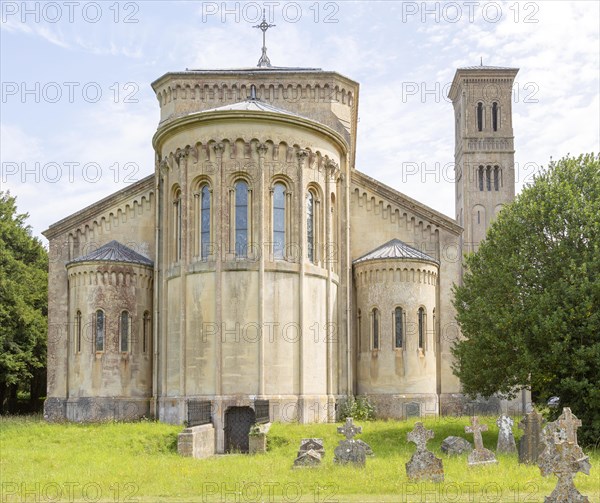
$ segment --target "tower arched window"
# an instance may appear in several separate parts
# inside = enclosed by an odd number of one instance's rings
[[[425,312],[423,307],[418,308],[418,349],[424,349],[425,331]]]
[[[246,257],[248,253],[249,219],[249,194],[247,181],[240,180],[235,183],[235,253],[237,257]]]
[[[500,170],[499,166],[495,166],[494,169],[494,189],[495,191],[499,191],[500,179]]]
[[[282,183],[276,183],[273,188],[273,253],[275,259],[283,259],[286,245],[286,207],[285,203],[286,195],[286,186]]]
[[[95,351],[98,352],[104,351],[105,341],[105,313],[101,310],[97,310],[95,313],[95,338],[94,336]]]
[[[307,233],[306,237],[307,241],[307,257],[310,262],[315,262],[315,196],[313,191],[309,190],[306,199],[306,223]]]
[[[497,131],[498,129],[498,106],[497,102],[493,102],[492,107],[492,125],[493,131]]]
[[[380,318],[378,309],[374,308],[372,311],[372,348],[377,350],[380,349],[380,339],[379,335],[380,323]]]
[[[403,309],[400,307],[396,307],[394,311],[394,322],[395,344],[395,348],[403,348]]]
[[[79,353],[81,352],[82,326],[82,315],[80,310],[77,310],[75,320],[75,324],[76,346],[76,352]]]
[[[199,220],[200,228],[199,227],[200,235],[200,255],[201,259],[206,260],[210,254],[211,244],[211,192],[208,185],[203,185],[200,191],[200,216]]]
[[[176,190],[173,201],[173,238],[174,260],[179,261],[182,256],[182,217],[182,196],[180,190]]]
[[[477,127],[478,131],[482,131],[483,129],[483,105],[480,101],[477,105],[477,113],[476,111],[477,117]]]
[[[487,166],[486,169],[486,187],[487,191],[491,191],[491,166]]]
[[[130,314],[126,311],[122,311],[120,317],[120,352],[129,352],[130,330]]]
[[[362,336],[362,325],[361,327],[362,321],[362,314],[360,309],[358,309],[357,318],[357,337],[359,350],[362,350],[363,345]]]
[[[145,311],[143,317],[143,324],[142,331],[143,329],[142,338],[142,352],[146,353],[148,348],[148,342],[151,335],[151,317],[149,311]]]
[[[478,170],[478,178],[479,190],[482,191],[484,190],[484,167],[481,165]]]

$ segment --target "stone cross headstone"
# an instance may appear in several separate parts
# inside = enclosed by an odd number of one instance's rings
[[[542,437],[542,427],[545,421],[539,412],[533,410],[525,415],[519,424],[519,428],[525,431],[520,440],[519,447],[519,463],[535,464],[544,448]]]
[[[406,463],[406,469],[407,477],[412,480],[418,480],[425,479],[437,482],[443,482],[444,476],[442,460],[426,449],[426,444],[428,440],[434,438],[434,432],[425,428],[422,422],[417,422],[413,430],[407,434],[407,440],[416,444],[417,448],[416,452],[412,455],[410,461]]]
[[[516,452],[516,446],[515,441],[512,430],[512,427],[514,423],[513,419],[503,414],[496,422],[499,428],[499,431],[497,445],[497,453],[511,453]]]
[[[494,453],[484,447],[481,433],[488,430],[488,426],[484,424],[480,424],[477,416],[471,417],[471,426],[465,426],[465,432],[474,434],[474,443],[475,447],[468,457],[468,465],[470,466],[497,463]]]
[[[354,440],[354,436],[359,433],[362,433],[362,427],[353,425],[353,418],[347,418],[344,426],[338,427],[337,431],[345,436],[345,440],[341,440],[339,444],[334,451],[334,462],[341,464],[346,464],[350,463],[361,467],[365,466],[366,460],[366,451],[364,445]]]
[[[557,421],[549,423],[543,430],[545,448],[539,457],[538,463],[542,476],[548,476],[553,473],[558,477],[557,484],[550,496],[545,498],[545,503],[589,503],[588,497],[581,494],[574,485],[573,479],[576,473],[582,472],[589,476],[591,466],[589,460],[577,443],[576,429],[581,425],[581,421],[571,412],[570,408],[563,408],[563,412]]]

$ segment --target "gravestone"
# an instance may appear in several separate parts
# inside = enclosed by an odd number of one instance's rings
[[[434,434],[433,430],[425,429],[422,422],[417,422],[413,430],[407,434],[407,440],[416,444],[417,448],[416,452],[412,455],[410,461],[406,463],[406,469],[407,477],[412,480],[430,480],[434,482],[443,482],[444,476],[442,460],[438,458],[431,452],[427,450],[426,444],[428,440],[434,438]]]
[[[334,451],[334,462],[341,464],[353,464],[357,466],[364,467],[366,462],[366,452],[364,446],[358,443],[354,438],[355,434],[362,433],[362,427],[353,425],[353,418],[347,418],[344,426],[337,428],[338,433],[345,435],[346,439],[341,441]]]
[[[461,437],[449,436],[444,439],[441,445],[441,451],[449,455],[458,455],[462,454],[466,452],[471,452],[473,449],[472,445],[465,439]]]
[[[583,495],[576,489],[573,479],[576,473],[582,472],[589,476],[591,466],[589,460],[577,443],[577,428],[581,425],[581,421],[571,412],[570,408],[563,408],[563,412],[557,421],[548,423],[543,431],[543,439],[545,447],[538,459],[538,465],[543,476],[548,476],[553,473],[558,477],[557,484],[550,496],[545,498],[545,503],[589,503],[588,497]]]
[[[416,402],[409,402],[404,404],[405,412],[405,416],[407,419],[413,417],[420,417],[421,413],[421,410],[420,403]]]
[[[301,440],[301,444],[298,453],[298,458],[303,453],[308,452],[310,449],[320,454],[321,458],[325,455],[325,451],[322,439],[318,438],[306,438]]]
[[[516,445],[512,430],[512,427],[514,423],[513,419],[503,414],[496,422],[499,428],[499,431],[496,451],[499,453],[512,453],[516,452]]]
[[[544,449],[544,445],[542,439],[542,427],[545,421],[539,412],[533,410],[525,415],[519,424],[519,428],[525,431],[519,442],[519,463],[532,464],[537,463],[539,456]]]
[[[372,449],[369,444],[360,439],[356,439],[355,442],[361,446],[362,446],[365,451],[365,454],[368,456],[374,456],[373,450]]]
[[[482,436],[481,433],[488,430],[488,426],[484,424],[479,424],[478,417],[476,416],[471,418],[471,426],[465,426],[465,432],[474,434],[474,449],[468,456],[468,466],[482,465],[494,463],[497,463],[494,453],[483,446]]]
[[[321,464],[321,454],[315,450],[309,449],[308,451],[300,452],[298,456],[294,462],[293,468],[316,467]]]

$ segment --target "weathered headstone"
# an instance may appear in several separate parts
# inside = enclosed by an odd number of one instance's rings
[[[297,458],[295,459],[293,467],[295,468],[314,467],[318,467],[321,463],[321,453],[311,449],[307,451],[300,452]]]
[[[589,476],[591,466],[589,460],[577,443],[577,428],[581,425],[581,421],[571,412],[570,408],[563,408],[563,412],[557,421],[548,423],[543,432],[545,448],[539,457],[538,463],[542,476],[548,476],[553,473],[558,477],[557,484],[550,496],[545,498],[545,503],[589,503],[588,497],[581,494],[574,485],[573,478],[577,472],[582,472]]]
[[[499,453],[512,453],[516,452],[516,445],[512,430],[512,427],[514,423],[513,419],[503,414],[496,422],[499,428],[499,431],[496,451]]]
[[[449,436],[444,439],[441,445],[441,451],[449,455],[458,455],[462,454],[466,452],[471,452],[473,449],[472,445],[465,439],[461,437]]]
[[[471,418],[471,426],[465,426],[465,432],[474,434],[474,443],[475,447],[468,457],[468,465],[471,466],[488,464],[493,463],[497,463],[494,453],[483,446],[482,436],[481,433],[488,430],[488,426],[484,424],[480,424],[477,416]]]
[[[431,452],[427,450],[426,444],[428,440],[434,438],[434,432],[424,428],[423,423],[417,422],[413,430],[407,434],[407,440],[416,444],[417,450],[406,464],[406,469],[407,477],[412,480],[420,480],[424,479],[436,482],[443,482],[444,476],[442,460],[438,458]]]
[[[298,453],[298,457],[303,453],[312,450],[320,454],[321,458],[325,455],[325,451],[322,439],[318,438],[306,438],[301,440],[301,444]]]
[[[366,456],[374,456],[373,450],[372,449],[369,444],[360,439],[356,439],[355,442],[364,448]]]
[[[366,452],[364,446],[358,443],[353,437],[357,434],[362,432],[362,427],[353,425],[353,418],[347,418],[344,426],[337,428],[338,433],[345,435],[346,439],[341,441],[334,451],[334,462],[341,464],[346,464],[350,463],[361,467],[365,465],[366,459]]]
[[[533,464],[537,463],[539,456],[544,449],[541,433],[542,433],[542,427],[545,421],[540,413],[534,410],[525,415],[519,424],[519,428],[525,431],[519,442],[519,463]]]

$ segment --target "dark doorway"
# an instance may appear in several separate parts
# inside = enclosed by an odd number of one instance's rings
[[[235,451],[245,453],[249,453],[249,440],[248,436],[251,427],[255,422],[255,412],[249,407],[229,407],[225,414],[225,452],[231,452]]]

